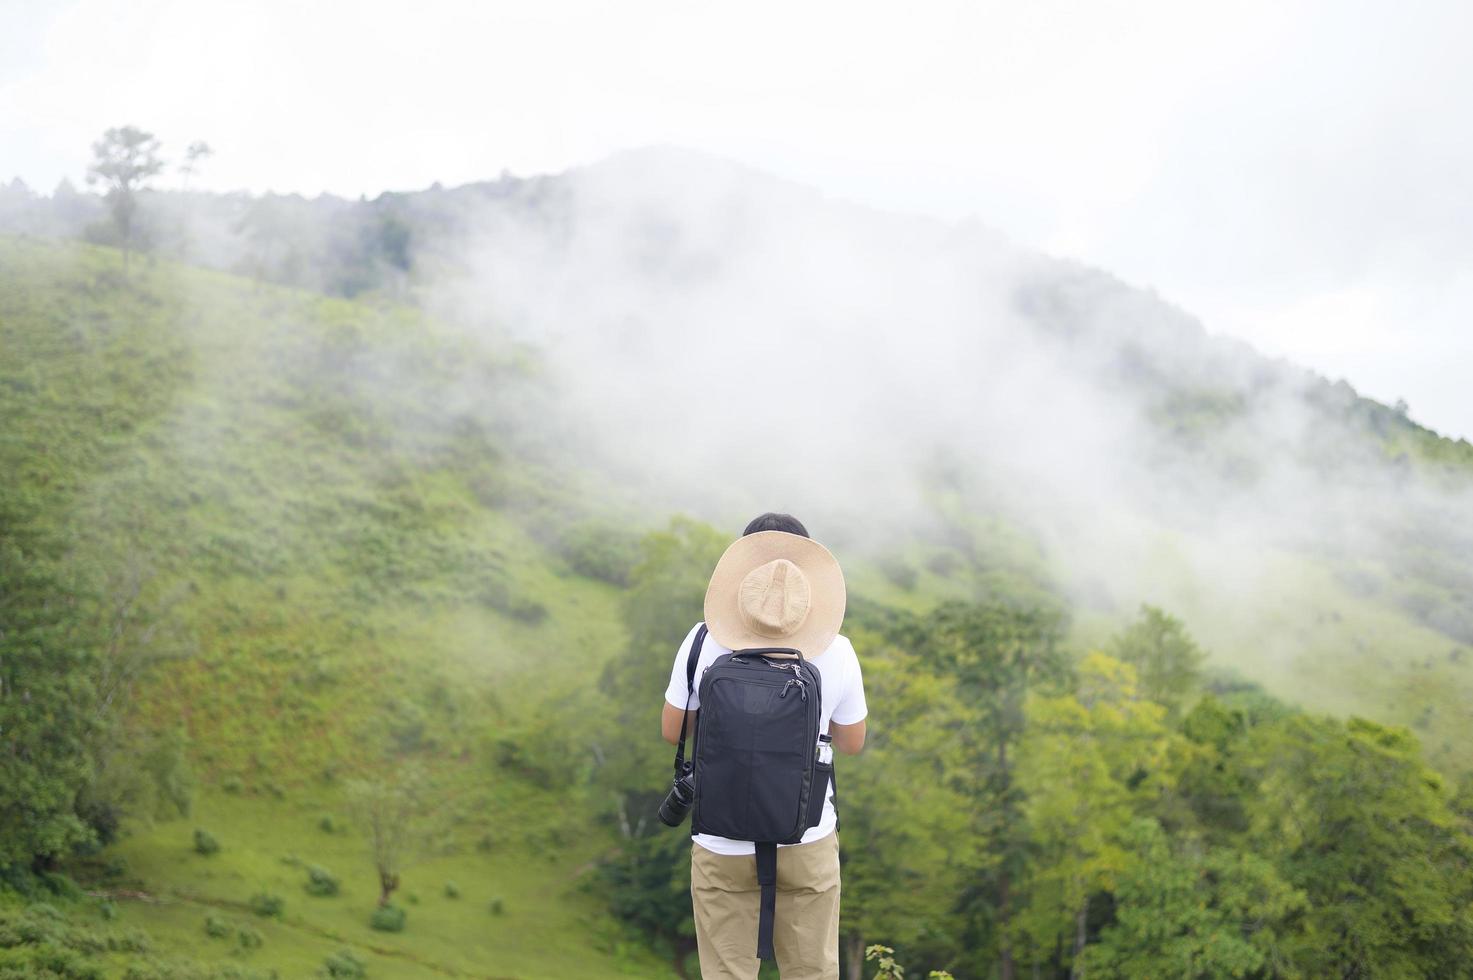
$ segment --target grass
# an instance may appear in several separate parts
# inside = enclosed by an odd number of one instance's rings
[[[461,414],[427,392],[522,382],[523,367],[485,352],[466,353],[411,311],[368,307],[161,264],[121,282],[106,250],[0,241],[0,262],[17,285],[0,304],[9,363],[0,372],[25,413],[6,429],[26,481],[55,488],[45,516],[73,533],[77,563],[140,580],[140,603],[163,628],[147,642],[153,668],[136,690],[133,725],[184,732],[199,789],[189,818],[132,826],[116,849],[147,901],[119,898],[123,920],[147,929],[161,948],[308,976],[338,949],[352,948],[374,975],[665,976],[669,968],[651,953],[627,943],[580,886],[588,865],[614,842],[572,786],[587,762],[566,756],[566,738],[508,753],[507,746],[549,728],[622,642],[617,590],[568,573],[545,543],[529,538],[520,512],[547,506],[565,480],[542,481],[526,439],[494,435],[498,417],[484,402]],[[344,781],[414,763],[427,771],[435,811],[425,823],[426,851],[406,872],[408,927],[403,933],[372,932],[367,923],[377,894],[365,847],[346,815]],[[204,935],[210,911],[258,929],[265,943],[252,950]],[[308,864],[325,865],[342,878],[338,898],[305,893]],[[245,903],[262,891],[287,899],[281,921],[252,916]],[[193,850],[197,826],[221,842],[214,856]],[[323,834],[322,815],[336,813],[346,832]],[[463,897],[443,897],[452,877]]]
[[[353,829],[327,834],[320,827],[321,808],[339,806],[342,800],[324,793],[309,803],[212,793],[204,794],[190,819],[157,824],[129,838],[117,850],[136,877],[163,885],[151,895],[158,901],[120,901],[123,921],[145,928],[161,944],[176,948],[205,947],[204,917],[211,912],[260,931],[266,943],[242,958],[257,968],[275,968],[284,976],[305,975],[336,949],[350,949],[369,966],[369,976],[437,977],[450,976],[580,977],[670,975],[669,966],[632,947],[605,918],[597,899],[580,889],[588,865],[608,843],[607,838],[570,836],[560,847],[529,855],[516,834],[486,850],[456,836],[410,863],[395,903],[408,911],[408,928],[402,933],[375,932],[367,925],[379,892],[365,842]],[[503,820],[534,820],[537,807],[556,804],[546,793],[543,798],[501,799],[495,813]],[[328,866],[342,881],[337,897],[315,897],[306,891],[309,864]],[[247,906],[250,896],[265,891],[285,898],[285,912],[279,921],[253,915]],[[191,827],[205,826],[222,841],[220,853],[206,857],[192,851]],[[455,879],[460,897],[446,897],[444,884]]]

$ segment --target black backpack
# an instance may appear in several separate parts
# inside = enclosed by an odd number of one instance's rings
[[[776,844],[798,844],[806,831],[819,824],[834,766],[819,759],[820,733],[821,675],[795,648],[742,649],[719,657],[701,675],[692,755],[694,783],[693,831],[755,843],[758,881],[761,888],[757,956],[771,960],[776,889]],[[688,693],[695,685],[694,675],[707,629],[700,624],[687,663]],[[677,774],[684,764],[685,726],[683,721],[676,759]]]

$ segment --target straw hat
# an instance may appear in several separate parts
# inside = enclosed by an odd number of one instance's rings
[[[718,643],[731,650],[771,647],[794,647],[810,658],[822,654],[837,636],[845,613],[846,593],[843,575],[837,560],[824,546],[807,537],[780,531],[761,531],[738,538],[726,550],[714,570],[705,599],[704,612],[708,630]]]

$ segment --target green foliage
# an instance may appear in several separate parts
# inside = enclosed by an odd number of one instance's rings
[[[324,976],[341,980],[359,980],[368,976],[366,966],[350,949],[342,949],[326,958],[321,972]]]
[[[894,957],[895,951],[892,947],[875,944],[865,948],[865,961],[875,963],[876,969],[873,980],[904,980],[905,970]],[[945,970],[932,970],[927,973],[928,980],[953,980],[952,975]]]
[[[1083,954],[1084,975],[1129,980],[1140,977],[1247,977],[1296,975],[1294,960],[1304,945],[1298,935],[1307,901],[1304,893],[1284,882],[1271,863],[1255,855],[1223,849],[1172,851],[1166,835],[1154,819],[1137,819],[1123,839],[1131,857],[1113,890],[1116,904],[1115,920]]]
[[[249,903],[250,909],[260,917],[282,918],[285,908],[285,900],[281,897],[272,893],[260,892],[251,896]]]
[[[903,980],[904,970],[893,957],[894,949],[886,946],[876,944],[867,947],[865,951],[865,960],[871,962],[875,962],[878,969],[873,980]]]
[[[559,551],[572,569],[579,574],[623,587],[629,584],[635,567],[641,559],[639,535],[605,523],[585,522],[573,526],[562,534],[559,541]]]
[[[880,561],[880,569],[885,578],[902,590],[909,591],[915,589],[919,579],[918,573],[915,567],[898,556],[892,556]]]
[[[623,616],[629,638],[627,648],[608,662],[599,685],[607,714],[588,716],[589,740],[598,742],[602,758],[595,777],[600,788],[615,802],[615,816],[625,839],[654,831],[654,811],[668,789],[668,777],[661,786],[661,760],[668,776],[670,758],[651,723],[651,703],[661,702],[679,644],[703,617],[704,594],[712,568],[730,541],[708,526],[685,518],[675,518],[667,530],[649,533],[641,543],[641,560],[632,573],[631,586],[623,602]],[[622,738],[608,738],[610,732],[624,733]]]
[[[1181,621],[1152,606],[1142,605],[1138,619],[1115,637],[1109,650],[1117,659],[1136,666],[1142,696],[1166,707],[1174,715],[1182,710],[1201,682],[1201,668],[1206,656],[1190,637]]]
[[[1026,906],[1014,925],[1019,957],[1025,961],[1052,960],[1062,948],[1076,958],[1084,948],[1090,896],[1100,892],[1113,893],[1118,879],[1132,862],[1124,841],[1134,815],[1146,811],[1164,787],[1172,785],[1170,736],[1163,723],[1164,707],[1138,698],[1133,667],[1095,652],[1078,665],[1076,694],[1033,698],[1029,704],[1029,729],[1019,752],[1017,786],[1027,800],[1023,805],[1033,861]]]
[[[321,897],[330,897],[335,896],[339,893],[340,885],[338,878],[325,868],[315,865],[308,867],[308,880],[304,887],[309,894]]]
[[[991,603],[973,604],[945,603],[934,612],[917,645],[924,665],[956,679],[958,697],[970,706],[969,723],[956,732],[969,770],[962,784],[974,803],[970,836],[977,842],[976,883],[965,891],[962,902],[974,948],[995,949],[1007,972],[1013,963],[1011,944],[1018,882],[1025,874],[1029,843],[1023,808],[1026,799],[1015,778],[1015,754],[1027,726],[1026,706],[1033,691],[1063,684],[1068,674],[1067,657],[1061,646],[1064,626],[1063,614],[1054,609]]]
[[[369,854],[380,883],[379,906],[387,905],[390,895],[399,887],[401,871],[416,841],[419,825],[427,810],[423,774],[418,768],[404,768],[397,773],[394,781],[380,779],[358,780],[349,786],[350,798],[357,818],[364,830],[369,847]]]
[[[196,853],[207,856],[217,854],[220,849],[220,844],[213,834],[202,828],[195,828],[193,836],[193,847]]]
[[[23,908],[8,905],[0,897],[0,978],[7,980],[96,980],[115,975],[111,967],[127,962],[126,972],[139,976],[185,976],[210,980],[225,975],[212,970],[194,970],[188,973],[172,972],[185,968],[176,961],[138,960],[133,957],[149,953],[153,945],[147,937],[135,931],[119,932],[79,925],[64,910],[75,906],[59,907],[49,903],[33,903]],[[157,971],[144,974],[145,968]]]
[[[1253,851],[1273,861],[1290,884],[1304,891],[1309,901],[1305,930],[1315,943],[1303,960],[1305,972],[1314,976],[1360,972],[1374,976],[1455,975],[1473,953],[1473,839],[1455,813],[1443,780],[1420,761],[1420,747],[1408,731],[1354,718],[1347,723],[1297,716],[1283,725],[1254,730],[1248,762],[1259,790],[1251,805],[1252,823],[1248,839]]]
[[[690,894],[690,837],[684,833],[670,832],[640,836],[624,841],[617,855],[603,862],[598,869],[598,880],[612,914],[644,935],[670,945],[694,936]],[[500,899],[492,902],[493,915],[503,913]]]
[[[95,838],[76,810],[78,795],[93,777],[92,746],[101,729],[94,673],[100,653],[88,616],[82,586],[55,569],[44,553],[51,545],[29,531],[24,512],[29,502],[14,499],[8,479],[0,489],[0,626],[0,865],[28,865],[36,858],[54,858]]]
[[[877,643],[865,646],[864,679],[870,709],[869,734],[863,754],[854,758],[839,756],[835,762],[841,793],[844,908],[844,928],[853,935],[885,937],[924,961],[947,962],[963,930],[955,909],[956,899],[971,883],[969,870],[984,859],[972,823],[974,775],[970,757],[957,734],[975,719],[951,678],[923,669],[916,656]]]
[[[135,242],[135,221],[138,191],[144,187],[147,180],[161,172],[165,164],[159,156],[160,143],[152,134],[133,126],[109,128],[93,146],[94,159],[87,172],[88,183],[101,182],[106,186],[106,198],[114,224],[115,240],[122,248],[126,268],[128,255]]]
[[[370,916],[369,925],[375,930],[385,932],[402,932],[407,924],[407,912],[402,908],[392,904],[387,904],[376,907]]]
[[[228,921],[213,914],[206,914],[204,925],[205,934],[212,938],[231,938],[235,933],[235,929]]]
[[[454,900],[461,898],[461,892],[459,887],[454,881],[447,881],[443,888],[443,893],[446,898]]]

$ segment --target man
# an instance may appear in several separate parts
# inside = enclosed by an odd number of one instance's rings
[[[821,676],[820,732],[831,736],[834,749],[847,754],[858,754],[865,740],[867,710],[859,661],[848,639],[839,634],[845,607],[845,587],[837,560],[791,515],[768,513],[753,520],[717,563],[705,600],[705,621],[708,631],[696,667],[697,689],[702,672],[717,658],[734,650],[768,647],[797,648]],[[773,946],[782,980],[839,980],[838,939],[840,880],[837,819],[830,785],[820,822],[803,834],[800,844],[779,845]],[[704,980],[756,980],[760,962],[753,954],[758,932],[759,888],[753,842],[697,833],[692,844],[692,896],[701,970]],[[689,633],[675,657],[662,715],[662,735],[673,745],[680,738],[683,718],[693,731],[700,697],[687,686],[687,661],[700,624]]]

